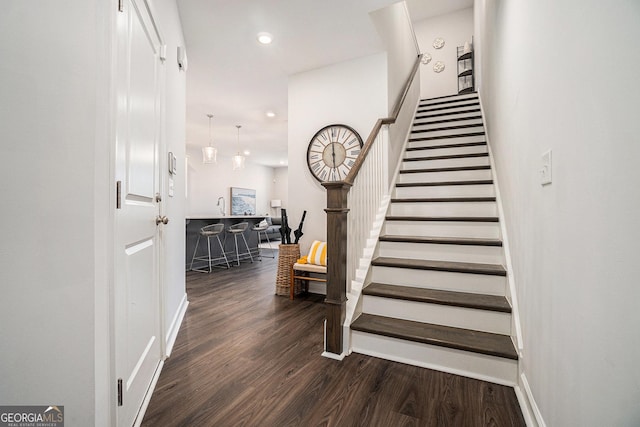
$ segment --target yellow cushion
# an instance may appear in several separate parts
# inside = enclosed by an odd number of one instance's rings
[[[327,253],[326,242],[323,242],[315,240],[312,244],[307,257],[307,262],[310,264],[326,266],[327,264]]]
[[[307,261],[307,256],[305,255],[303,256],[295,262],[298,264],[305,264],[309,263]]]

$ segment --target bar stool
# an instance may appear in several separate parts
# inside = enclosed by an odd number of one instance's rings
[[[261,242],[261,233],[263,233],[267,240],[270,249],[272,254],[274,253],[268,235],[266,231],[269,227],[269,226],[265,221],[265,225],[261,226],[260,227],[259,223],[254,225],[250,230],[257,232],[257,252],[261,262],[263,257],[260,246]],[[275,258],[275,255],[272,255],[268,258]]]
[[[227,228],[227,232],[232,234],[234,237],[236,257],[236,261],[238,266],[240,265],[240,255],[249,255],[249,256],[253,264],[253,258],[244,234],[248,227],[248,222],[240,222],[242,223],[235,224]],[[247,252],[239,253],[238,242],[237,238],[239,234],[246,245]]]
[[[206,226],[200,229],[190,267],[190,270],[194,271],[211,273],[212,269],[212,262],[224,259],[228,269],[230,267],[224,248],[219,236],[224,230],[224,223],[219,223]],[[211,258],[211,252],[210,239],[215,236],[217,239],[223,256],[215,258]],[[207,237],[207,250],[208,248],[207,256],[196,256],[199,245],[200,237]],[[208,261],[209,269],[207,270],[197,269],[193,269],[193,264],[195,260],[203,260]]]

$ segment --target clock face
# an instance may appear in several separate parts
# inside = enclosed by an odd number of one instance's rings
[[[310,141],[307,152],[307,160],[308,166],[313,176],[320,182],[344,180],[351,169],[354,165],[363,145],[363,142],[360,136],[355,130],[348,126],[340,124],[333,124],[325,127],[319,130]]]

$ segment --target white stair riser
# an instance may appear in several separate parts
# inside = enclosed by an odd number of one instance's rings
[[[460,136],[453,138],[441,138],[433,140],[412,140],[410,139],[407,145],[408,148],[425,147],[431,147],[443,145],[448,144],[469,143],[476,142],[485,142],[486,140],[485,135],[476,135],[472,136]],[[415,136],[415,138],[419,138],[419,136]]]
[[[351,331],[351,345],[354,352],[436,370],[512,386],[517,383],[517,374],[518,366],[517,361],[513,360],[426,344],[392,338],[356,331]]]
[[[482,169],[480,170],[445,171],[443,172],[427,172],[405,173],[399,174],[397,183],[435,182],[452,181],[481,180],[488,180],[492,179],[491,169]]]
[[[479,184],[477,185],[450,185],[428,186],[396,187],[395,192],[395,198],[420,198],[443,197],[495,197],[495,192],[493,184]]]
[[[439,271],[413,269],[392,267],[376,266],[372,266],[371,278],[371,282],[399,285],[433,289],[438,289],[463,292],[482,293],[492,295],[505,296],[505,290],[506,280],[504,276],[500,276]]]
[[[452,237],[485,238],[500,238],[500,227],[498,222],[480,222],[448,221],[408,221],[399,220],[395,221],[386,221],[384,227],[384,234],[394,235],[415,236]]]
[[[489,165],[489,156],[483,156],[481,157],[469,157],[453,159],[426,160],[418,161],[403,161],[402,168],[404,170],[410,170],[430,168],[455,167],[466,166],[472,166]]]
[[[473,133],[480,133],[484,132],[484,128],[481,124],[473,127],[458,129],[426,130],[428,131],[412,133],[410,138],[433,137],[445,137],[457,135],[461,135]]]
[[[398,216],[498,216],[498,211],[496,202],[418,202],[412,203],[392,202],[389,211],[389,215]]]
[[[363,300],[363,313],[372,314],[381,316],[461,328],[506,335],[510,335],[511,325],[511,315],[507,313],[444,305],[364,295]]]
[[[452,101],[458,101],[456,102],[473,100],[477,101],[478,97],[478,94],[465,94],[461,95],[457,95],[449,97],[442,98],[430,99],[421,100],[419,105],[422,107],[423,106],[433,105],[441,102]]]
[[[412,131],[427,131],[431,129],[441,128],[446,127],[452,126],[471,125],[475,125],[483,127],[483,123],[481,119],[468,119],[466,120],[459,120],[448,122],[440,123],[420,124],[420,122],[415,123],[412,128]],[[467,117],[475,117],[479,115],[479,113],[466,113],[466,116]],[[439,121],[435,119],[431,121]],[[458,118],[465,117],[464,115]]]
[[[406,151],[405,158],[416,158],[428,156],[436,156],[455,155],[464,154],[487,153],[487,145],[475,145],[473,146],[458,147],[438,148],[434,148],[423,150],[416,150]]]
[[[397,258],[416,259],[446,261],[480,263],[499,264],[504,265],[503,247],[499,246],[462,245],[427,243],[416,243],[379,241],[378,256]]]
[[[435,115],[444,114],[453,114],[466,111],[479,109],[480,108],[476,101],[466,101],[464,102],[456,103],[455,106],[453,104],[440,106],[424,107],[420,107],[415,115],[420,117],[424,116],[428,117],[433,114]],[[439,109],[435,109],[439,107],[453,107],[455,108]],[[443,116],[435,116],[438,117],[445,117]]]

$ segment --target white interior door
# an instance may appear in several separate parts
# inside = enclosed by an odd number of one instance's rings
[[[119,383],[117,418],[119,426],[133,426],[162,359],[160,315],[160,274],[159,261],[161,254],[160,234],[156,219],[159,214],[159,201],[156,197],[160,190],[159,147],[161,124],[161,93],[160,78],[162,66],[159,56],[161,42],[145,0],[125,0],[122,12],[118,13],[117,86],[116,178],[120,187],[119,207],[116,211],[115,226],[114,350],[116,378]]]

